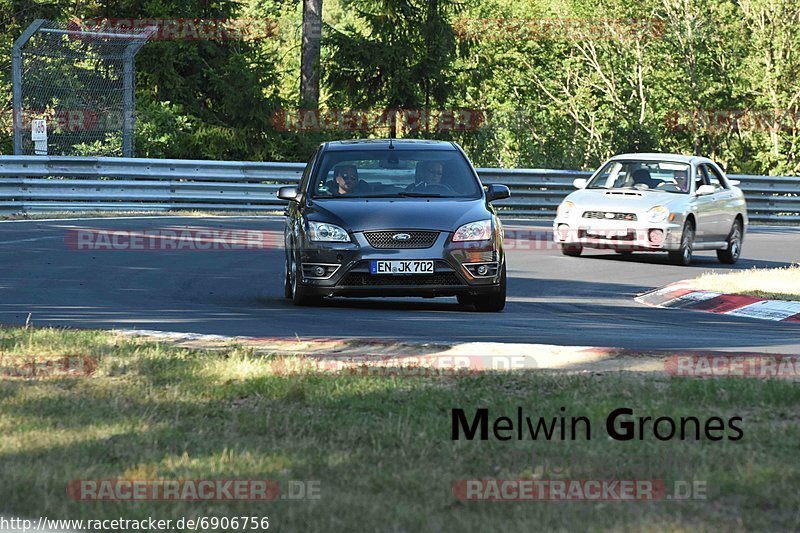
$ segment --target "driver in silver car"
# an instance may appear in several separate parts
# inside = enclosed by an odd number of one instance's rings
[[[644,185],[648,189],[653,189],[657,187],[658,181],[653,179],[648,169],[644,168],[640,168],[633,172],[632,177],[634,187],[637,185]]]

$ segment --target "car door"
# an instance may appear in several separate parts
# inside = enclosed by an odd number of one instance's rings
[[[697,192],[701,186],[709,184],[709,180],[705,165],[700,164],[695,167],[695,175],[694,186],[692,190],[695,216],[697,221],[696,233],[695,238],[697,242],[708,242],[716,240],[718,230],[716,226],[716,220],[717,214],[715,213],[716,199],[713,194],[705,195],[698,195]]]
[[[728,238],[736,213],[736,193],[728,187],[726,180],[722,176],[722,171],[712,164],[706,164],[705,166],[709,180],[709,184],[715,187],[716,191],[714,195],[715,201],[714,208],[716,212],[717,236],[715,240],[724,240]]]

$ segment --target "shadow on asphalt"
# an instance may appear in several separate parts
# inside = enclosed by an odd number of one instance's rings
[[[694,255],[692,265],[679,267],[671,264],[667,254],[661,253],[636,252],[630,255],[626,255],[614,253],[584,253],[580,258],[571,258],[579,260],[594,259],[616,261],[626,263],[637,263],[670,266],[689,270],[699,268],[706,269],[710,267],[719,270],[744,270],[754,268],[779,268],[791,266],[793,262],[748,259],[741,257],[737,263],[732,265],[719,262],[715,255]]]
[[[791,324],[678,309],[664,309],[645,306],[632,301],[633,296],[652,288],[644,285],[583,282],[509,277],[509,301],[503,313],[480,313],[457,304],[454,298],[419,300],[368,298],[345,298],[331,299],[316,307],[296,307],[283,298],[264,298],[264,304],[284,309],[295,318],[303,317],[307,323],[293,326],[300,335],[356,337],[364,336],[405,340],[454,340],[464,342],[497,342],[619,347],[648,350],[712,349],[732,349],[757,346],[800,346],[800,328]]]

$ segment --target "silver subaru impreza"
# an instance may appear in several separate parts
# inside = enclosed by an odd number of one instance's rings
[[[667,251],[673,264],[690,265],[695,250],[716,250],[719,261],[731,264],[738,260],[748,223],[746,201],[737,181],[728,179],[720,167],[708,158],[682,155],[653,153],[649,154],[621,154],[610,159],[588,179],[575,179],[574,184],[578,190],[569,194],[559,206],[554,224],[554,239],[565,255],[579,256],[584,248],[603,248],[626,254],[636,251]]]

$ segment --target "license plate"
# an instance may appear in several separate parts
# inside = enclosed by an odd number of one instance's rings
[[[620,230],[614,229],[610,229],[606,230],[602,229],[595,229],[593,230],[587,230],[586,233],[587,237],[600,238],[606,238],[608,239],[627,236],[629,230],[625,229]]]
[[[396,261],[374,260],[371,263],[371,274],[430,274],[434,272],[434,261],[430,260],[402,260]]]

